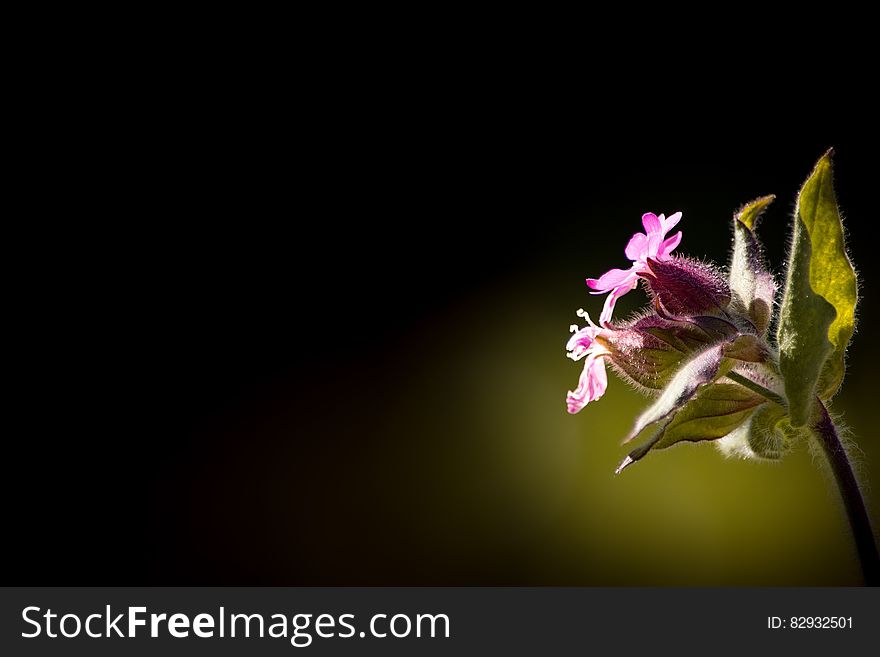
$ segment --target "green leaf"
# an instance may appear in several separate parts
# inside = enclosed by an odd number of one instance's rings
[[[693,442],[718,439],[730,433],[748,419],[754,408],[766,402],[765,398],[737,384],[725,383],[715,383],[700,390],[693,400],[678,412],[666,428],[663,435],[654,448],[662,449],[682,441],[689,441]]]
[[[694,442],[719,439],[729,434],[745,423],[756,408],[767,401],[763,397],[739,385],[730,383],[711,383],[698,390],[694,397],[657,429],[648,440],[630,452],[617,469],[618,473],[630,464],[639,460],[653,449],[663,449],[683,441]]]
[[[783,377],[793,425],[798,426],[806,425],[810,418],[818,380],[825,362],[833,350],[833,346],[828,337],[828,330],[837,315],[834,307],[812,289],[809,274],[812,249],[808,233],[801,219],[796,216],[794,240],[788,267],[786,286],[781,309],[777,338],[780,354],[780,370]]]
[[[853,334],[855,325],[855,311],[858,290],[856,274],[847,254],[843,229],[833,186],[832,154],[830,150],[817,164],[813,173],[800,192],[798,211],[810,235],[813,251],[810,269],[810,280],[814,290],[825,298],[836,309],[836,316],[828,330],[828,337],[834,348],[832,356],[826,361],[818,387],[818,394],[823,401],[831,398],[837,391],[843,381],[845,351]]]
[[[740,208],[734,217],[734,243],[730,266],[729,282],[734,310],[749,317],[761,336],[769,328],[776,288],[772,275],[766,269],[760,245],[755,234],[755,230],[759,218],[776,196],[770,195],[752,201]]]
[[[637,419],[632,431],[625,442],[630,440],[651,424],[671,417],[691,399],[700,387],[714,380],[723,373],[722,368],[722,344],[715,344],[692,356],[671,379],[657,400]]]
[[[845,350],[854,330],[854,314],[857,297],[857,287],[855,273],[846,253],[842,226],[833,188],[830,150],[820,160],[800,191],[795,215],[793,244],[790,256],[777,336],[780,353],[780,366],[790,407],[791,423],[795,428],[809,422],[816,394],[824,400],[834,395],[843,379]]]

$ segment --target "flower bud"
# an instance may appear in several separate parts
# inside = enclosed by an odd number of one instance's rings
[[[690,258],[676,257],[663,261],[652,259],[647,260],[648,269],[640,274],[647,284],[654,301],[668,313],[675,316],[684,317],[711,314],[722,314],[730,302],[730,290],[727,280],[715,267]]]

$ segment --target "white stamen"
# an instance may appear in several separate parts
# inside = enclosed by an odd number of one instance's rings
[[[588,325],[595,328],[596,326],[594,322],[591,319],[588,313],[582,308],[576,312],[577,316],[584,318],[588,323]]]

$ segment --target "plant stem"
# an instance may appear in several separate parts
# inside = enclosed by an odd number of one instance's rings
[[[786,402],[781,396],[740,374],[732,371],[724,375],[729,378],[772,401],[782,406],[786,406]]]
[[[844,504],[858,553],[866,585],[871,586],[880,585],[880,560],[866,507],[857,481],[845,450],[839,439],[836,430],[824,404],[818,402],[821,413],[819,420],[813,425],[814,433],[831,467]]]

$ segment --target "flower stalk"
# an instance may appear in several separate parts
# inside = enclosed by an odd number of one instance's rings
[[[732,371],[727,374],[727,377],[736,382],[772,401],[782,406],[785,406],[785,400],[779,395],[744,376]]]
[[[813,434],[831,468],[844,505],[857,550],[866,585],[871,586],[880,586],[880,558],[865,503],[850,461],[824,404],[819,402],[819,419],[813,426]]]

